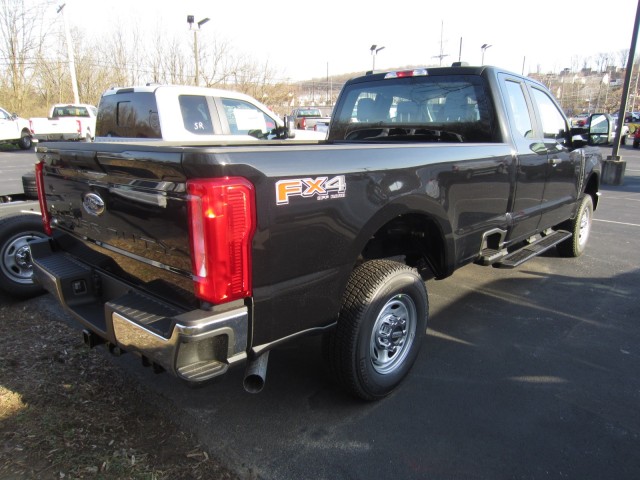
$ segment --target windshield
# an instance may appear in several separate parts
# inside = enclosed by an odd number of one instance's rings
[[[469,142],[495,142],[494,125],[494,112],[486,92],[484,81],[481,77],[472,75],[440,75],[378,80],[352,84],[343,94],[333,119],[331,138],[335,140]]]

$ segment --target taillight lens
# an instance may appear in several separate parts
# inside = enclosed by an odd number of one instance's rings
[[[44,167],[44,162],[40,162],[36,164],[36,184],[43,225],[44,232],[49,236],[52,236],[51,219],[47,207],[44,189],[44,175],[43,171]]]
[[[78,134],[82,134],[82,124],[80,120],[76,120],[77,126],[77,132]]]
[[[413,69],[415,70],[410,70],[390,72],[385,75],[384,79],[395,78],[401,78],[419,76],[424,76],[428,75],[427,69]]]
[[[251,273],[251,245],[256,226],[255,213],[255,193],[253,185],[246,179],[238,177],[227,177],[215,179],[200,179],[187,181],[189,216],[193,272],[196,295],[202,300],[218,304],[250,296],[252,292]]]

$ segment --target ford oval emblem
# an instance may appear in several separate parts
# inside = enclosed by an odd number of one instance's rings
[[[98,216],[104,213],[105,209],[105,204],[102,198],[98,194],[94,193],[86,193],[83,197],[83,206],[85,211],[89,214],[94,216]]]

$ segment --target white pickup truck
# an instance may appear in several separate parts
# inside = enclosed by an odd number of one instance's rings
[[[294,130],[291,125],[286,129],[283,121],[267,107],[250,96],[234,91],[201,87],[174,85],[150,85],[144,86],[111,88],[102,95],[98,110],[95,142],[152,141],[192,142],[273,140],[291,138],[298,140],[325,140],[326,132]]]
[[[0,108],[0,143],[12,143],[16,144],[22,149],[27,150],[32,147],[32,139],[28,121],[26,119],[19,117],[15,114],[9,113],[7,110]]]
[[[48,118],[29,118],[29,127],[33,138],[37,141],[42,141],[73,140],[92,141],[95,135],[95,129],[97,113],[97,109],[95,106],[86,104],[57,104],[52,106]]]

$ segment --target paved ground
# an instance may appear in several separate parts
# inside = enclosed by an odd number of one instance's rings
[[[23,193],[22,181],[21,178],[23,174],[34,170],[34,164],[37,162],[35,153],[33,149],[28,151],[13,149],[3,146],[0,150],[0,196],[14,195]]]
[[[156,376],[126,355],[116,362],[159,395],[149,402],[161,401],[173,406],[175,418],[198,435],[211,452],[247,478],[276,479],[550,479],[640,479],[640,326],[638,322],[640,272],[639,238],[640,232],[640,153],[628,148],[621,153],[628,162],[624,187],[605,186],[586,254],[579,259],[559,259],[554,252],[509,271],[473,266],[463,268],[447,280],[428,282],[431,306],[429,328],[419,360],[403,386],[386,400],[371,404],[358,402],[342,394],[324,376],[317,339],[308,339],[271,353],[266,389],[257,396],[242,391],[242,371],[234,371],[222,382],[197,390],[189,390],[167,375]],[[38,299],[51,308],[49,296]]]

